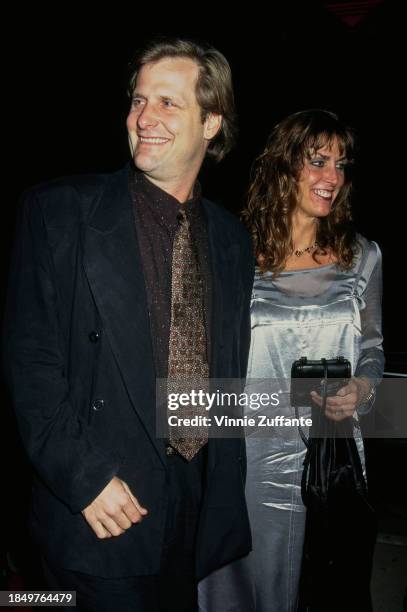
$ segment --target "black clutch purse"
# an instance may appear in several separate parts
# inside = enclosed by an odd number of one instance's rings
[[[351,363],[341,355],[336,358],[332,359],[308,360],[305,356],[294,362],[291,369],[291,405],[294,407],[307,406],[311,405],[310,391],[315,391],[322,396],[329,396],[336,395],[337,391],[346,384],[347,380],[351,377]]]

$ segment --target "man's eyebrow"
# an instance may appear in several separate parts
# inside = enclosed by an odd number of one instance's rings
[[[163,93],[159,95],[159,99],[163,101],[165,100],[169,100],[173,101],[179,105],[181,106],[185,106],[186,102],[183,98],[173,94],[173,93]],[[144,100],[147,100],[147,96],[144,95],[135,91],[134,91],[132,95],[132,99],[139,98],[140,98]]]
[[[164,93],[160,95],[160,99],[163,100],[170,100],[174,101],[178,104],[183,105],[185,105],[185,101],[182,97],[175,95],[171,93],[167,94]]]

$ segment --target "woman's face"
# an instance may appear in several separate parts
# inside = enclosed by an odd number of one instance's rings
[[[294,212],[299,213],[307,217],[317,218],[326,216],[330,213],[333,204],[340,190],[344,183],[344,171],[346,163],[346,157],[340,154],[337,138],[333,138],[332,142],[312,153],[310,159],[306,158],[298,180],[298,200],[296,208]]]

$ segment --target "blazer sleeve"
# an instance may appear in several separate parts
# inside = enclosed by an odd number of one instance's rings
[[[117,473],[121,462],[121,456],[105,452],[103,443],[78,415],[70,401],[68,378],[68,361],[63,341],[59,318],[58,295],[52,256],[47,239],[46,225],[36,192],[32,192],[24,198],[17,227],[17,235],[12,260],[6,309],[4,341],[4,362],[22,440],[29,458],[38,476],[74,513],[83,509],[91,502]]]

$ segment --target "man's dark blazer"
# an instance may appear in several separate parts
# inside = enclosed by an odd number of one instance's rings
[[[128,167],[116,173],[57,180],[29,191],[24,198],[11,271],[5,335],[5,361],[23,442],[34,469],[31,524],[34,536],[48,560],[66,568],[104,577],[114,577],[158,573],[167,501],[167,470],[164,443],[155,435],[155,377],[144,280],[128,186]],[[250,336],[249,305],[253,271],[251,240],[241,224],[229,213],[209,201],[203,200],[208,232],[213,295],[210,373],[213,378],[245,377]],[[216,567],[250,551],[250,534],[244,495],[245,448],[239,439],[210,440],[208,448],[208,474],[199,525],[197,548],[197,577],[202,577]],[[149,514],[117,538],[98,539],[81,514],[115,475],[125,481]]]

